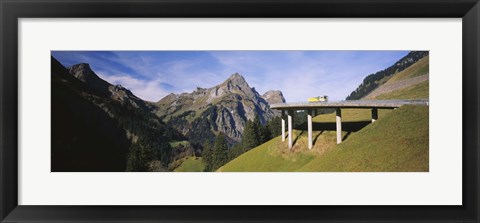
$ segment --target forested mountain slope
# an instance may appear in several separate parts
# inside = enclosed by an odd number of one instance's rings
[[[98,77],[87,64],[80,64],[67,68],[60,64],[53,56],[51,60],[52,106],[52,171],[143,171],[160,171],[167,170],[169,164],[172,160],[172,149],[169,142],[178,140],[182,140],[182,136],[166,126],[157,116],[150,112],[151,107],[146,103],[121,86],[114,86]]]
[[[427,51],[413,51],[409,53],[409,54],[402,58],[394,64],[389,67],[385,69],[369,75],[366,77],[356,90],[355,90],[348,96],[347,96],[346,100],[357,100],[363,98],[369,94],[380,86],[387,82],[392,76],[406,69],[424,57],[428,56],[429,52]]]

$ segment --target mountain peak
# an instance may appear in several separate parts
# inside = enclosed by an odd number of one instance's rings
[[[234,85],[248,85],[248,84],[244,77],[238,73],[235,73],[233,74],[228,78],[226,82],[229,82],[233,84]]]
[[[93,71],[88,63],[78,63],[80,64],[76,64],[68,68],[69,73],[84,82],[89,82],[92,78],[96,78],[96,74]]]
[[[111,84],[110,84],[102,79],[93,71],[88,63],[80,63],[72,66],[68,68],[68,72],[76,78],[83,82],[87,84],[94,89],[95,89],[106,94],[109,94],[109,88]],[[116,89],[117,90],[121,88],[121,86],[117,86]]]
[[[76,71],[84,71],[93,72],[89,64],[87,63],[78,63],[80,64],[76,64],[70,67],[69,70],[71,71],[75,70]]]
[[[278,90],[270,90],[266,92],[261,96],[270,104],[280,103],[284,103],[286,102],[282,92]]]
[[[236,72],[230,76],[230,78],[237,77],[242,77],[242,78],[244,77],[237,72]]]

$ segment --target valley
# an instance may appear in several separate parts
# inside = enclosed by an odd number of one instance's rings
[[[429,106],[404,105],[397,109],[378,109],[378,120],[371,124],[372,114],[370,109],[342,109],[342,143],[336,145],[335,118],[335,109],[317,109],[313,119],[313,148],[308,150],[307,131],[307,112],[301,110],[293,114],[293,146],[289,149],[287,143],[281,140],[281,112],[270,105],[287,103],[282,89],[267,89],[261,94],[238,72],[232,74],[222,81],[208,86],[197,86],[193,91],[171,92],[153,102],[141,98],[123,85],[111,83],[101,78],[90,64],[83,62],[64,67],[53,55],[51,59],[52,101],[52,172],[209,172],[420,172],[429,171],[428,126]],[[366,76],[362,83],[347,96],[346,100],[377,100],[420,99],[429,100],[429,56],[427,51],[412,51],[389,67]]]

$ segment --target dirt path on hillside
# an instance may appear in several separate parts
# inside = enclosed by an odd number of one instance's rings
[[[404,80],[400,80],[393,83],[387,83],[379,87],[363,98],[366,99],[373,99],[378,96],[383,94],[392,92],[394,91],[403,89],[408,87],[413,86],[429,79],[429,75],[427,72],[427,74],[411,78]]]

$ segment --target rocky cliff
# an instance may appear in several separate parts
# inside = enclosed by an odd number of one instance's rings
[[[285,103],[285,100],[281,91],[277,90],[270,90],[263,94],[262,97],[263,98],[270,104],[281,103]]]
[[[191,142],[202,144],[212,141],[215,135],[221,132],[228,136],[228,141],[232,144],[240,141],[242,137],[242,133],[247,120],[253,120],[257,114],[263,124],[278,114],[269,108],[269,103],[285,102],[281,91],[268,91],[262,97],[254,88],[250,87],[246,80],[242,75],[235,73],[222,83],[216,86],[209,88],[198,88],[194,91],[190,93],[174,94],[169,94],[156,103],[158,107],[156,114],[175,128],[183,133]]]
[[[89,64],[85,63],[80,63],[67,68],[68,72],[76,78],[81,81],[85,83],[99,94],[103,96],[109,97],[123,105],[130,106],[143,109],[147,111],[152,111],[154,106],[149,103],[144,101],[136,96],[129,90],[120,85],[113,85],[102,79],[92,70]]]

